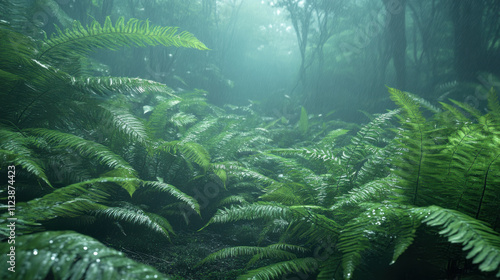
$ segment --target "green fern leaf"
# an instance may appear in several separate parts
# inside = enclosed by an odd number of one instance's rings
[[[150,266],[138,263],[127,258],[121,252],[108,248],[93,238],[80,234],[68,231],[62,232],[50,232],[45,232],[16,237],[16,263],[15,272],[10,272],[7,268],[0,270],[0,279],[47,279],[51,278],[58,279],[83,279],[87,280],[104,279],[169,279]],[[9,252],[9,244],[4,242],[0,244],[0,249],[5,252]],[[8,262],[8,254],[2,254],[0,260],[3,264]]]
[[[37,129],[27,129],[26,131],[44,139],[49,143],[65,148],[71,148],[75,150],[85,157],[95,159],[101,163],[112,168],[128,170],[131,174],[135,174],[135,170],[122,158],[112,152],[104,146],[95,142],[87,140],[77,136],[53,130],[39,128]]]
[[[196,266],[201,265],[207,262],[216,261],[220,259],[237,257],[242,256],[246,256],[259,255],[260,258],[268,258],[291,259],[295,259],[296,255],[292,253],[273,247],[267,246],[269,247],[240,246],[235,247],[225,248],[211,254],[205,258]],[[286,246],[281,246],[284,248]]]
[[[118,108],[112,107],[108,105],[98,105],[101,107],[111,115],[111,121],[113,122],[113,126],[120,131],[130,139],[144,144],[149,141],[149,137],[147,134],[145,125],[138,119],[132,114],[126,110],[122,108]]]
[[[93,21],[90,26],[83,27],[80,22],[75,21],[71,29],[67,29],[63,31],[57,28],[57,33],[53,35],[50,39],[45,40],[39,52],[38,59],[48,57],[54,58],[61,57],[66,57],[70,54],[78,54],[84,56],[94,49],[104,48],[114,50],[124,46],[158,46],[156,45],[183,47],[193,48],[207,51],[207,47],[190,33],[185,31],[178,33],[176,27],[150,27],[149,21],[141,21],[137,19],[130,19],[126,24],[123,17],[119,18],[113,27],[110,17],[107,17],[102,27],[97,21]]]
[[[314,273],[317,269],[319,265],[317,260],[314,258],[302,258],[300,259],[295,259],[281,262],[273,264],[250,271],[245,274],[238,277],[237,280],[269,280],[279,278],[279,277],[289,273]]]
[[[80,77],[78,78],[72,78],[71,83],[74,87],[84,92],[89,92],[101,96],[106,96],[112,93],[119,93],[128,95],[133,94],[144,95],[154,93],[165,95],[179,99],[179,97],[175,95],[173,90],[164,84],[150,80],[137,78],[119,77]]]
[[[275,219],[279,219],[284,217],[288,217],[290,213],[288,209],[277,204],[249,204],[251,205],[236,206],[232,206],[229,208],[219,209],[216,213],[204,227],[199,230],[201,230],[209,225],[213,223],[224,223],[243,220],[267,219],[270,220]]]
[[[105,216],[110,218],[114,220],[120,220],[139,225],[143,225],[169,238],[171,237],[169,233],[173,233],[172,228],[166,219],[152,213],[147,213],[141,209],[128,203],[128,208],[122,207],[110,207],[105,209],[92,211],[98,216]]]
[[[447,237],[449,242],[462,244],[464,252],[470,250],[466,257],[468,259],[472,259],[473,264],[478,264],[481,271],[489,272],[497,270],[497,277],[500,277],[500,238],[499,234],[480,221],[470,217],[458,211],[443,208],[436,206],[428,206],[430,207],[415,208],[414,212],[424,218],[423,222],[430,226],[435,226],[443,228],[439,234]]]
[[[301,107],[301,113],[300,118],[298,123],[298,127],[299,131],[302,135],[305,135],[307,132],[309,128],[308,119],[308,115],[306,109],[303,107]]]
[[[42,180],[50,186],[51,186],[42,164],[36,158],[33,151],[28,147],[32,139],[25,137],[22,133],[10,131],[6,129],[0,128],[0,153],[6,163],[12,163],[21,167]]]
[[[200,207],[198,203],[195,199],[188,195],[184,193],[172,185],[161,182],[151,181],[147,181],[143,183],[147,187],[164,192],[166,192],[170,194],[176,198],[184,202],[192,209],[197,213],[200,214]]]

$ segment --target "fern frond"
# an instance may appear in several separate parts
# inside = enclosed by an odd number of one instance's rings
[[[397,239],[395,243],[393,258],[392,263],[400,256],[413,241],[418,224],[418,218],[407,209],[401,208],[397,205],[385,204],[368,204],[368,210],[351,220],[345,226],[339,237],[338,249],[343,253],[342,262],[344,275],[344,279],[352,279],[356,268],[361,262],[364,252],[370,249],[375,249],[372,251],[379,251],[378,244],[383,244],[384,248],[387,248],[388,240],[383,240],[395,235]]]
[[[189,124],[196,122],[197,120],[196,116],[195,116],[192,114],[187,114],[182,112],[178,112],[171,117],[169,121],[175,126],[179,128],[182,128]]]
[[[306,148],[296,149],[293,148],[289,149],[274,149],[267,152],[283,155],[297,155],[301,156],[305,158],[318,160],[326,162],[330,164],[340,164],[341,160],[337,157],[329,150],[318,149],[312,148]]]
[[[285,274],[292,273],[314,273],[317,269],[318,265],[318,261],[314,258],[302,258],[286,261],[280,262],[256,269],[250,271],[245,274],[238,277],[237,280],[268,280],[275,279]]]
[[[136,182],[138,179],[108,177],[88,180],[59,188],[44,196],[29,201],[26,205],[22,205],[18,210],[18,215],[28,220],[37,221],[42,221],[52,219],[58,217],[74,217],[82,215],[90,211],[107,208],[102,203],[108,200],[111,194],[111,190],[108,184],[112,183],[120,185],[125,182]]]
[[[80,217],[84,214],[93,211],[108,209],[106,208],[108,207],[101,204],[86,198],[74,198],[74,199],[62,202],[62,203],[54,205],[49,212],[51,212],[58,217],[70,217],[68,218]],[[41,219],[39,218],[36,220],[41,221]]]
[[[200,214],[200,207],[198,203],[195,199],[188,195],[184,193],[172,185],[161,182],[151,181],[147,181],[143,183],[145,186],[162,192],[166,192],[170,194],[176,198],[184,202],[192,209],[197,213]]]
[[[140,96],[152,93],[170,96],[174,98],[180,98],[175,95],[173,90],[164,84],[150,80],[137,78],[119,77],[95,77],[90,76],[86,77],[71,78],[71,85],[83,92],[89,92],[99,96],[107,96],[113,93],[118,93],[127,95],[136,94],[140,95]]]
[[[329,256],[326,261],[322,262],[321,265],[319,269],[320,271],[316,279],[319,280],[328,280],[337,279],[336,277],[338,276],[338,280],[342,278],[341,269],[341,258],[337,255],[332,255],[334,256]]]
[[[336,177],[337,184],[336,185],[337,190],[342,186],[346,185],[349,189],[353,187],[359,170],[370,156],[375,153],[380,149],[376,146],[379,145],[381,135],[385,132],[383,125],[387,123],[391,118],[399,113],[399,110],[393,110],[378,116],[360,129],[356,135],[351,139],[351,143],[342,154],[341,161],[341,172]]]
[[[165,219],[160,216],[149,213],[144,211],[138,207],[128,204],[128,208],[122,207],[110,207],[105,209],[99,210],[95,210],[93,213],[98,216],[105,216],[114,220],[120,220],[139,225],[143,225],[169,238],[170,238],[170,233],[173,233],[172,228],[169,223]]]
[[[14,273],[4,268],[0,272],[0,279],[11,279],[13,273],[16,279],[46,279],[50,278],[61,279],[145,279],[149,278],[160,279],[169,279],[150,266],[138,263],[127,258],[121,252],[108,248],[93,238],[74,232],[50,232],[45,232],[16,237],[16,262],[26,264],[17,266]],[[2,242],[0,247],[4,252],[9,252],[9,244]],[[4,264],[9,260],[7,254],[1,254],[0,259]]]
[[[347,194],[342,195],[338,198],[336,203],[331,207],[332,211],[343,207],[354,206],[358,206],[362,203],[369,202],[381,202],[386,199],[392,195],[396,195],[392,191],[395,187],[394,185],[398,182],[394,176],[389,176],[384,178],[376,180],[371,181],[359,187],[353,189]]]
[[[312,210],[318,210],[327,212],[327,210],[320,207],[303,205],[291,206],[290,211],[294,214],[294,219],[289,226],[290,232],[294,236],[306,239],[308,244],[320,244],[324,247],[328,247],[335,243],[340,232],[340,225],[332,219],[322,214],[317,213]]]
[[[243,256],[247,256],[258,255],[262,258],[268,258],[291,259],[295,259],[296,255],[292,253],[273,247],[268,246],[268,247],[242,246],[235,247],[225,248],[211,254],[203,259],[197,266],[201,265],[207,262],[216,261],[220,259],[236,257]]]
[[[479,269],[486,272],[497,271],[496,277],[500,277],[500,237],[498,233],[494,231],[484,223],[458,211],[442,208],[438,206],[430,206],[428,207],[416,208],[412,211],[424,218],[423,222],[430,226],[442,227],[442,229],[439,234],[447,237],[449,242],[462,244],[464,251],[470,251],[465,258],[472,259],[473,264],[479,264]]]
[[[193,48],[207,51],[207,47],[190,33],[185,31],[178,33],[176,27],[162,27],[158,26],[150,27],[149,21],[141,21],[137,19],[130,19],[126,24],[123,17],[119,18],[113,27],[110,17],[107,17],[102,27],[97,21],[93,21],[90,26],[83,27],[79,21],[74,21],[71,29],[67,29],[63,31],[57,28],[57,33],[53,35],[50,39],[45,40],[38,55],[38,59],[49,57],[51,58],[64,57],[70,54],[78,54],[84,56],[94,49],[104,48],[114,50],[124,46],[155,46],[160,45]]]
[[[125,109],[113,107],[108,105],[98,105],[102,108],[109,113],[114,128],[116,128],[120,131],[130,139],[145,144],[149,139],[146,128],[143,122],[136,117]]]
[[[337,129],[331,131],[324,137],[319,141],[317,145],[320,147],[333,147],[337,138],[344,135],[349,132],[349,130],[343,129]]]
[[[196,143],[190,142],[186,142],[181,144],[177,147],[183,156],[187,159],[197,164],[201,167],[206,171],[210,166],[210,156],[208,152],[202,145]]]
[[[423,107],[427,109],[433,113],[440,113],[441,111],[441,109],[435,106],[428,101],[414,94],[407,92],[404,93],[407,95],[408,95],[408,97],[412,99]]]
[[[216,213],[210,220],[202,229],[213,223],[225,223],[243,220],[247,220],[266,219],[270,220],[275,219],[280,219],[289,216],[290,212],[286,207],[281,206],[278,204],[249,204],[251,205],[236,206],[232,206],[229,208],[219,209]]]
[[[112,168],[128,170],[130,173],[135,174],[135,170],[122,158],[112,152],[104,146],[93,141],[86,140],[80,137],[58,131],[39,128],[37,129],[28,129],[25,131],[42,138],[49,143],[56,145],[60,147],[69,148],[73,149],[80,153],[83,157],[87,157],[99,161],[99,162]]]
[[[163,142],[159,145],[158,149],[162,150],[168,153],[174,153],[178,152],[187,160],[195,163],[202,167],[205,172],[210,168],[210,156],[207,150],[201,145],[196,143],[191,142],[173,141],[168,142]]]
[[[31,139],[26,137],[19,132],[13,132],[6,129],[0,128],[0,154],[5,163],[11,163],[20,166],[30,173],[41,179],[50,186],[51,186],[42,164],[36,158],[32,150],[28,147],[31,143]]]
[[[488,93],[488,104],[489,114],[492,115],[495,120],[497,128],[500,128],[500,104],[496,90],[492,87]]]
[[[237,203],[242,204],[247,203],[246,199],[242,196],[238,195],[233,195],[222,199],[219,203],[218,201],[218,206],[221,206],[231,204],[235,204]]]
[[[165,128],[168,122],[167,112],[182,101],[179,98],[167,99],[162,98],[158,104],[153,108],[152,113],[148,121],[148,126],[153,132],[158,134],[162,132]]]

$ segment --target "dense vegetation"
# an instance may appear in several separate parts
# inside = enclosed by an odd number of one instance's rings
[[[0,272],[1,279],[203,279],[457,279],[486,279],[500,277],[500,105],[495,87],[481,88],[476,93],[485,100],[486,110],[451,99],[436,106],[416,95],[390,87],[387,94],[396,109],[366,115],[365,124],[351,123],[332,118],[332,114],[309,114],[307,107],[290,105],[293,115],[266,117],[265,107],[256,102],[246,106],[216,106],[203,89],[174,89],[159,81],[162,77],[136,78],[111,76],[107,57],[94,51],[134,52],[138,49],[168,53],[180,49],[178,56],[202,57],[210,49],[190,32],[153,24],[146,20],[118,18],[111,20],[109,1],[95,1],[81,10],[94,11],[97,18],[87,24],[54,1],[35,1],[35,5],[46,5],[59,25],[49,37],[36,25],[25,27],[27,6],[0,0],[1,11],[12,16],[0,22],[0,105],[0,169],[7,180],[2,182],[2,225],[10,224],[15,216],[15,236],[8,226],[1,226],[0,263],[9,263],[11,246],[15,246],[15,273],[4,268]],[[313,80],[306,73],[312,62],[304,48],[298,84],[312,87]],[[311,50],[315,57],[324,56],[320,39]],[[305,95],[292,101],[306,104],[320,93],[314,90],[313,97]],[[211,1],[202,1],[202,13],[212,14]],[[277,1],[276,5],[293,11],[289,1]],[[223,88],[231,88],[231,82],[218,73],[218,82],[225,80]],[[171,77],[186,87],[192,81]]]

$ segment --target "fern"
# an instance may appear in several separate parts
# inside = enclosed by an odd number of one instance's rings
[[[134,94],[143,95],[147,95],[152,93],[156,93],[162,95],[166,95],[175,98],[180,98],[174,94],[172,89],[165,85],[154,81],[137,78],[115,77],[101,77],[83,76],[85,77],[71,78],[71,85],[75,88],[83,92],[88,92],[100,96],[107,96],[118,93],[128,95]]]
[[[353,189],[347,194],[345,194],[337,198],[337,202],[331,207],[332,210],[336,210],[343,207],[354,207],[366,202],[374,202],[376,201],[381,202],[386,199],[392,196],[396,196],[397,195],[391,191],[397,187],[394,186],[397,181],[393,176],[389,176],[384,178],[376,180],[371,181],[359,187]]]
[[[38,160],[29,146],[32,145],[33,139],[29,138],[18,132],[13,132],[3,128],[0,128],[0,154],[4,160],[4,164],[8,164],[10,163],[21,166],[27,171],[44,181],[47,185],[51,186],[51,185],[43,167],[42,163]]]
[[[295,259],[296,255],[292,253],[277,248],[275,248],[279,246],[272,245],[265,247],[260,247],[242,246],[226,248],[213,253],[206,257],[196,266],[201,265],[207,262],[215,261],[220,259],[236,257],[248,255],[259,255],[259,258],[267,258],[290,259]],[[283,244],[279,247],[286,248],[286,244]],[[293,249],[295,246],[288,245]]]
[[[313,258],[301,258],[287,261],[280,262],[263,267],[250,271],[245,274],[238,277],[238,280],[250,279],[255,280],[269,280],[278,278],[283,275],[291,273],[314,273],[318,266],[318,261]]]
[[[111,107],[111,106],[100,105],[109,115],[114,127],[116,128],[129,138],[130,140],[145,144],[148,142],[150,137],[148,135],[144,123],[142,122],[133,115],[126,110],[122,108]]]
[[[16,263],[25,265],[16,266],[14,273],[5,269],[0,270],[0,279],[11,279],[13,274],[17,279],[46,279],[52,277],[59,279],[144,279],[152,277],[156,279],[169,279],[153,268],[143,264],[138,263],[127,258],[121,252],[108,248],[93,238],[73,232],[48,232],[32,234],[26,236],[16,237]],[[5,242],[0,244],[2,251],[9,252],[9,245]],[[7,254],[2,254],[0,260],[5,264],[8,259]]]
[[[197,164],[201,167],[206,171],[210,166],[210,157],[208,153],[202,145],[196,143],[190,142],[174,141],[169,142],[164,142],[159,145],[158,149],[170,153],[170,152],[174,153],[179,152],[185,159],[193,162]]]
[[[90,26],[84,27],[77,21],[74,22],[72,28],[63,31],[57,28],[57,33],[50,38],[44,41],[37,56],[38,59],[65,57],[68,54],[85,56],[94,49],[99,48],[104,48],[112,50],[125,46],[155,46],[159,45],[168,46],[185,47],[205,50],[209,49],[204,44],[199,41],[189,32],[183,32],[177,33],[177,28],[173,27],[150,27],[149,21],[142,21],[135,19],[130,19],[126,24],[123,17],[119,18],[113,27],[110,17],[107,17],[102,27],[97,21],[93,21]]]
[[[419,224],[418,219],[411,215],[413,213],[404,208],[399,208],[398,205],[385,204],[374,204],[369,206],[367,210],[346,224],[340,235],[339,240],[338,248],[343,254],[342,259],[344,279],[352,279],[356,267],[360,265],[364,252],[370,249],[375,249],[382,244],[387,248],[387,238],[395,238],[394,252],[391,263],[394,263],[399,256],[411,245],[415,236],[416,230]]]
[[[249,204],[251,205],[235,206],[231,206],[230,208],[220,209],[217,212],[210,220],[202,229],[213,223],[225,223],[242,220],[266,219],[270,220],[274,219],[278,219],[288,217],[290,213],[286,207],[283,207],[277,204]]]
[[[135,224],[143,225],[169,238],[171,233],[173,233],[173,229],[169,223],[166,219],[162,217],[152,213],[148,213],[139,208],[129,204],[127,204],[127,207],[110,207],[105,209],[92,211],[98,216],[105,216],[115,220],[121,220]]]
[[[389,92],[393,101],[402,108],[403,114],[399,117],[404,130],[401,131],[401,138],[398,139],[403,148],[407,150],[404,158],[398,164],[399,170],[395,173],[401,175],[407,187],[409,197],[412,204],[417,205],[421,202],[418,200],[424,197],[421,193],[422,187],[425,183],[426,175],[424,168],[430,168],[429,163],[424,161],[428,158],[425,157],[432,144],[429,140],[428,134],[428,130],[426,126],[426,121],[419,110],[419,106],[417,102],[407,94],[393,88],[389,88]]]
[[[200,214],[200,207],[198,203],[195,199],[190,196],[189,196],[182,192],[172,185],[160,182],[148,181],[149,182],[144,182],[145,186],[162,192],[166,192],[170,194],[176,198],[184,202],[192,209],[197,213]]]
[[[71,148],[80,153],[83,157],[87,157],[98,160],[101,163],[115,169],[119,168],[130,171],[128,172],[134,175],[135,171],[124,159],[110,151],[104,146],[92,141],[86,140],[74,135],[52,130],[44,129],[38,128],[40,129],[27,129],[27,132],[31,133],[44,139],[49,143],[63,147]]]
[[[464,252],[470,250],[466,257],[468,259],[472,259],[474,264],[479,264],[479,269],[486,272],[497,271],[496,277],[500,277],[500,235],[487,226],[482,222],[472,218],[460,212],[454,210],[446,209],[436,206],[428,206],[430,207],[417,208],[413,211],[424,218],[423,222],[430,226],[442,227],[442,229],[439,234],[447,237],[449,242],[454,243],[462,243]]]
[[[298,129],[301,134],[304,135],[306,134],[309,128],[308,119],[308,115],[306,109],[303,107],[301,107],[301,113],[300,118],[298,124]]]

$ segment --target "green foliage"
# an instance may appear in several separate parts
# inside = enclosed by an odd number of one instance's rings
[[[93,238],[73,232],[53,232],[49,231],[16,238],[16,262],[15,273],[4,268],[0,273],[1,279],[12,279],[13,275],[18,279],[46,279],[51,276],[60,279],[146,279],[150,278],[161,279],[169,279],[152,267],[132,261],[122,253],[107,247]],[[9,252],[9,244],[3,242],[0,247],[5,252]],[[6,264],[8,258],[7,254],[2,254],[1,261]]]
[[[107,17],[102,27],[97,21],[93,21],[89,26],[83,27],[80,22],[75,21],[71,29],[67,29],[63,31],[58,28],[57,33],[50,38],[44,41],[37,56],[38,59],[55,58],[62,57],[68,54],[84,56],[94,49],[99,48],[104,48],[114,50],[120,47],[127,46],[137,46],[141,47],[158,45],[194,48],[202,50],[207,50],[206,46],[198,40],[189,32],[183,32],[177,33],[177,28],[171,27],[162,27],[158,26],[150,27],[149,21],[142,21],[135,19],[130,19],[126,23],[123,17],[119,18],[113,27],[111,19]]]
[[[500,277],[500,234],[494,231],[484,223],[468,216],[458,211],[443,208],[436,206],[431,206],[413,210],[424,218],[423,222],[430,226],[440,227],[442,229],[439,234],[447,237],[449,242],[454,243],[462,243],[464,252],[470,250],[466,257],[468,259],[472,259],[474,264],[479,264],[480,271],[497,271],[496,277]]]
[[[280,233],[282,242],[295,242],[314,251],[325,247],[326,257],[315,257],[314,273],[318,273],[318,279],[330,279],[343,274],[343,279],[354,279],[364,271],[369,271],[375,257],[397,266],[399,258],[410,248],[425,255],[436,255],[437,265],[446,269],[448,262],[468,258],[483,272],[499,272],[499,234],[491,228],[498,227],[498,207],[499,179],[498,103],[493,90],[488,97],[490,112],[485,115],[465,104],[454,101],[455,106],[443,105],[443,110],[434,107],[424,100],[413,95],[390,88],[391,97],[400,108],[378,116],[358,131],[343,148],[332,144],[345,131],[334,131],[327,134],[318,144],[299,148],[272,149],[259,155],[260,167],[264,174],[271,174],[272,181],[267,181],[261,199],[273,204],[252,203],[218,210],[208,224],[261,219],[265,222],[264,233]],[[421,228],[421,223],[442,228],[439,234],[447,237],[450,243],[460,243],[468,253],[465,257],[453,247],[442,242],[431,248],[421,247],[423,242],[415,242],[423,232],[430,230]],[[298,272],[297,268],[284,265],[285,261],[250,271],[241,278],[270,279],[284,274]],[[242,253],[228,248],[213,254],[210,258],[231,256],[227,252]],[[420,111],[421,104],[436,115],[427,120]],[[396,115],[400,121],[400,128],[393,129],[389,120]],[[484,221],[495,225],[490,228]],[[259,251],[254,258],[264,254]],[[268,250],[265,246],[257,250]],[[470,120],[466,113],[475,119]]]
[[[298,124],[298,128],[301,134],[304,135],[306,134],[309,128],[308,119],[308,115],[306,109],[303,107],[301,107],[301,111],[300,118]]]
[[[70,148],[74,150],[84,157],[88,157],[97,161],[102,164],[114,169],[120,169],[127,170],[131,175],[135,173],[134,169],[122,158],[110,151],[104,146],[96,142],[83,139],[77,136],[57,131],[38,128],[40,129],[29,129],[26,131],[38,137],[42,140],[46,141],[49,145],[53,145],[62,148]]]
[[[70,28],[42,40],[17,32],[6,23],[0,23],[0,79],[4,85],[0,90],[0,103],[9,105],[0,114],[0,168],[15,164],[19,172],[19,198],[16,207],[19,263],[30,264],[19,268],[21,277],[28,279],[84,279],[145,278],[157,276],[156,271],[133,262],[89,237],[67,232],[34,233],[45,228],[70,229],[73,224],[84,224],[92,229],[96,222],[113,221],[123,233],[122,223],[135,230],[146,229],[172,239],[176,225],[171,218],[181,214],[190,225],[225,223],[259,220],[262,229],[258,246],[238,246],[211,253],[201,264],[242,256],[251,257],[245,269],[251,269],[237,279],[275,279],[292,273],[320,279],[372,277],[374,263],[398,264],[408,252],[437,257],[435,266],[446,272],[449,263],[461,264],[469,258],[485,276],[494,273],[500,278],[500,238],[498,234],[500,179],[500,104],[493,88],[488,94],[488,114],[456,100],[437,108],[425,100],[412,94],[389,88],[390,97],[400,109],[369,117],[370,121],[362,127],[309,115],[303,106],[297,124],[289,125],[284,117],[273,120],[263,117],[251,106],[227,106],[223,109],[210,105],[204,90],[174,91],[164,84],[139,78],[106,77],[107,70],[86,56],[95,49],[115,50],[127,46],[173,46],[207,50],[206,46],[188,32],[179,32],[173,27],[150,26],[148,21],[118,19],[114,25],[107,16],[102,26],[96,21],[85,27],[76,20]],[[38,1],[49,5],[47,10],[57,14],[54,18],[64,26],[68,16],[51,1]],[[436,239],[435,246],[427,247],[418,238],[435,236],[433,229],[420,224],[440,228],[439,234],[449,240]],[[207,200],[198,187],[217,185],[217,195]],[[191,82],[178,76],[173,78],[186,87]],[[94,7],[103,8],[103,1],[94,1]],[[0,235],[7,238],[9,232],[2,228]],[[474,270],[463,267],[464,276]],[[215,214],[207,221],[204,213]],[[396,116],[400,124],[390,121]],[[460,253],[460,245],[467,254]]]
[[[291,273],[310,273],[314,271],[317,266],[317,260],[313,258],[300,258],[276,263],[257,269],[250,271],[245,274],[238,277],[237,279],[241,280],[245,279],[266,280],[274,279],[278,278],[283,275]]]
[[[26,279],[130,279],[165,278],[154,269],[134,262],[117,252],[84,235],[67,232],[34,233],[48,227],[65,230],[83,225],[93,233],[94,222],[114,221],[124,234],[119,222],[126,222],[128,226],[157,232],[168,238],[175,232],[166,215],[160,215],[161,207],[184,205],[201,215],[198,201],[170,183],[148,181],[159,176],[152,173],[173,164],[162,159],[175,157],[179,166],[189,166],[189,171],[179,177],[186,182],[200,175],[194,164],[200,166],[204,173],[211,169],[210,156],[201,144],[179,140],[176,132],[169,135],[155,131],[155,122],[149,121],[137,108],[149,100],[166,100],[178,102],[182,100],[165,84],[137,78],[111,77],[93,77],[93,73],[105,73],[97,67],[98,63],[86,57],[94,49],[103,48],[113,50],[127,46],[174,46],[207,50],[206,46],[188,32],[177,32],[177,28],[150,26],[148,21],[132,19],[126,23],[122,17],[113,25],[107,16],[103,26],[95,21],[85,28],[76,20],[71,29],[59,30],[50,39],[38,40],[15,31],[2,21],[0,28],[0,57],[2,61],[0,76],[3,85],[0,91],[0,103],[9,105],[0,114],[0,168],[15,164],[18,178],[23,178],[15,182],[16,190],[16,261],[26,265],[17,267],[16,277]],[[180,132],[197,120],[195,115],[178,113],[170,120]],[[60,22],[64,21],[63,13],[54,1],[45,1],[50,7],[45,10],[57,13]],[[158,195],[165,199],[159,208],[150,201]],[[1,237],[7,237],[9,232],[1,229]],[[3,213],[2,221],[6,220],[8,213]],[[7,243],[1,243],[2,248],[8,249]],[[140,201],[146,194],[150,200]],[[161,109],[154,111],[161,118]],[[204,104],[198,99],[196,105]],[[181,200],[177,205],[171,201]],[[157,130],[164,130],[165,124]]]
[[[173,229],[169,222],[164,218],[160,216],[153,213],[148,213],[137,207],[131,205],[127,205],[127,207],[111,207],[103,209],[94,210],[94,213],[99,216],[100,215],[108,217],[114,220],[120,220],[128,222],[139,225],[143,225],[155,231],[164,235],[168,238],[170,237],[170,233],[173,233]]]

